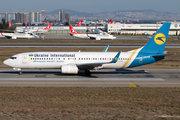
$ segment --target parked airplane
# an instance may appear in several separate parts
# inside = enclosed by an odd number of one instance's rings
[[[25,39],[36,38],[34,37],[41,38],[33,32],[28,29],[26,25],[26,29],[25,27],[22,33],[14,32],[16,33],[1,33],[1,36],[3,36],[10,39],[15,39],[24,38]]]
[[[97,33],[95,34],[84,34],[86,33],[82,34],[81,34],[75,31],[75,29],[70,25],[69,24],[69,28],[71,32],[71,35],[78,38],[86,38],[99,40],[104,39],[112,39],[110,40],[116,39],[116,37],[112,35],[107,34],[107,33],[100,30],[96,28],[93,30]]]
[[[34,33],[35,32],[42,32],[43,31],[44,32],[50,30],[51,24],[51,22],[46,28],[39,30],[40,29],[35,30],[27,28],[27,18],[26,21],[26,27],[21,30],[23,31],[16,32],[18,31],[13,31],[16,33],[1,33],[1,36],[3,36],[10,39],[16,39],[23,38],[28,39],[38,37],[36,38],[41,38],[39,36]]]
[[[86,35],[88,34],[81,34],[75,31],[75,29],[70,25],[69,24],[69,28],[71,32],[70,36],[71,35],[78,38],[90,38]]]
[[[38,37],[39,39],[39,36],[35,35],[37,34],[33,35],[26,33],[1,33],[1,35],[7,38],[12,39],[17,39],[21,38],[28,39]]]
[[[69,30],[69,26],[52,26],[51,28],[51,24],[53,23],[50,23],[47,27],[45,26],[27,26],[27,28],[31,31],[37,33],[35,32],[41,33],[46,32],[51,29],[54,30]],[[75,29],[86,29],[86,27],[82,27],[81,25],[83,20],[80,20],[78,24],[75,26],[73,26],[77,28]],[[17,26],[16,28],[16,32],[23,32],[25,28],[24,26]],[[47,29],[48,28],[50,29]]]
[[[52,23],[49,23],[48,26],[44,27],[46,28],[40,27],[41,28],[27,27],[27,25],[24,29],[24,27],[17,29],[17,27],[15,32],[23,33],[27,32],[25,33],[30,33],[34,32],[37,33],[35,32],[41,33],[48,32],[50,30],[51,26]]]
[[[54,68],[61,69],[61,73],[66,74],[77,74],[79,70],[85,70],[86,74],[90,75],[90,70],[96,69],[96,70],[105,68],[106,69],[110,68],[117,69],[129,68],[149,64],[151,64],[157,61],[164,59],[166,55],[167,51],[164,51],[169,31],[171,23],[167,22],[156,32],[156,33],[148,42],[146,45],[140,48],[126,52],[120,52],[122,51],[116,52],[30,52],[22,53],[14,55],[8,59],[3,62],[6,65],[11,67],[15,70],[17,70],[21,71],[21,69],[26,68],[40,68],[38,69],[46,68],[50,68],[50,69]]]

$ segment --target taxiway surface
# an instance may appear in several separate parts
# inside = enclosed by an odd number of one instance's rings
[[[134,85],[138,87],[180,87],[180,69],[165,69],[147,68],[143,69],[139,68],[134,68],[121,70],[107,69],[99,71],[91,71],[91,76],[86,76],[83,70],[77,75],[64,75],[59,72],[61,71],[56,69],[52,69],[36,70],[38,69],[30,70],[23,70],[23,71],[22,75],[19,75],[17,71],[13,71],[12,68],[0,68],[0,86],[13,86],[22,87],[26,86],[41,87],[131,87],[131,85]]]
[[[4,43],[5,44],[0,44],[0,47],[3,48],[3,47],[8,48],[19,48],[26,47],[39,48],[44,47],[48,48],[49,47],[64,48],[62,47],[67,48],[67,47],[70,48],[75,48],[79,47],[90,48],[103,48],[107,46],[107,44],[27,44],[29,43],[25,44],[21,44],[23,43],[18,44],[14,44]],[[144,44],[109,44],[111,48],[138,48],[144,46]],[[168,44],[164,47],[167,48],[180,48],[180,44]]]

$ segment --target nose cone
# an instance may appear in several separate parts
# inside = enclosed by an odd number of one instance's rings
[[[9,60],[8,59],[3,62],[3,63],[8,66],[9,66]]]

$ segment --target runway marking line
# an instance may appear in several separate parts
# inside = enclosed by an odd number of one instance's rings
[[[128,83],[132,86],[130,87],[137,88],[137,86],[133,83]]]

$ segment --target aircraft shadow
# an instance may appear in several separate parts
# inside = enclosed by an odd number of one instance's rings
[[[149,73],[144,70],[133,70],[121,69],[117,69],[114,71],[91,71],[91,75],[86,75],[84,71],[82,70],[78,72],[80,73],[76,74],[61,74],[61,71],[42,71],[44,70],[40,71],[22,71],[22,74],[52,74],[58,76],[77,76],[90,77],[97,78],[96,74],[134,74],[145,73]],[[0,73],[15,74],[19,74],[19,71],[0,71]]]

